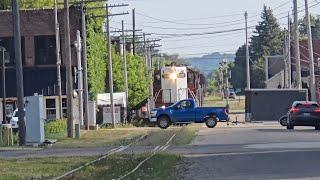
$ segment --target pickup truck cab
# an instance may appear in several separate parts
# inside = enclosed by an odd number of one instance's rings
[[[172,124],[176,124],[181,123],[185,124],[192,123],[206,123],[208,128],[214,128],[219,120],[229,120],[228,109],[225,107],[197,107],[197,104],[194,99],[185,99],[187,100],[182,100],[166,108],[165,107],[152,110],[150,116],[151,114],[150,122],[157,123],[160,128],[164,129],[168,128]]]

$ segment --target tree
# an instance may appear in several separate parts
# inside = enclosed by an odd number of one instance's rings
[[[219,88],[219,84],[220,80],[219,75],[219,71],[220,70],[216,69],[214,70],[208,75],[207,86],[207,92],[211,95],[213,95],[218,92]]]
[[[264,6],[263,11],[261,17],[262,19],[256,27],[255,34],[251,37],[250,52],[253,64],[251,71],[251,75],[252,87],[257,88],[264,88],[265,86],[263,72],[264,66],[265,56],[274,55],[278,55],[283,54],[283,42],[284,40],[283,35],[283,31],[277,21],[271,9]]]
[[[239,47],[238,51],[237,49],[234,65],[233,69],[232,67],[231,70],[231,74],[232,78],[231,79],[231,83],[235,89],[239,89],[244,90],[246,87],[246,57],[245,59],[246,51],[246,46],[244,45],[240,47]]]
[[[320,19],[318,17],[311,15],[310,16],[310,20],[312,29],[310,30],[312,30],[312,34],[313,38],[320,38]],[[306,16],[303,17],[303,18],[299,20],[299,26],[300,36],[303,38],[307,38],[307,29]]]
[[[131,55],[127,55],[128,69],[128,76],[129,96],[129,108],[134,107],[142,101],[147,98],[149,94],[149,90],[148,88],[151,81],[148,71],[144,62],[144,58],[140,56],[136,55],[135,56]]]
[[[10,8],[11,4],[11,0],[1,0],[0,3],[0,10],[5,10]]]
[[[261,18],[262,19],[256,27],[254,33],[254,34],[256,34],[251,37],[251,57],[253,61],[257,61],[265,56],[270,55],[277,55],[282,54],[283,44],[283,32],[274,15],[271,9],[264,6]]]
[[[87,24],[87,31],[88,65],[88,82],[90,94],[92,94],[93,98],[95,99],[97,94],[105,92],[105,88],[106,86],[105,82],[106,76],[106,50],[106,43],[104,33],[103,33],[101,25],[99,27],[99,21],[95,19],[88,19]]]

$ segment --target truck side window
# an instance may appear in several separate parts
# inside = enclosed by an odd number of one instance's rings
[[[181,104],[181,109],[184,109],[191,108],[191,102],[189,101],[182,101]]]

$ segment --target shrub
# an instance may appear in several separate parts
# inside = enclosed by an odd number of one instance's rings
[[[45,123],[45,132],[46,134],[51,133],[51,134],[56,133],[58,133],[63,132],[67,130],[67,123],[66,119],[59,119],[57,120],[56,120]]]

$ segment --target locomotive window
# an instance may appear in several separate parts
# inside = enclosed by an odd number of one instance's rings
[[[192,73],[188,73],[188,82],[193,82],[194,80],[194,74]]]
[[[178,74],[177,77],[180,78],[185,78],[185,76],[186,76],[184,72],[182,72]]]
[[[163,73],[162,78],[167,79],[169,79],[169,74],[164,74]]]

